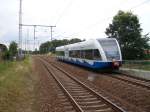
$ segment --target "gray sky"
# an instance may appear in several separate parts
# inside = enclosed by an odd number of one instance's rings
[[[106,37],[105,32],[106,27],[108,27],[109,23],[111,23],[113,16],[117,14],[118,10],[128,11],[132,11],[134,14],[138,15],[141,25],[143,29],[143,34],[150,32],[149,28],[150,24],[150,0],[23,0],[23,23],[26,24],[35,24],[52,25],[56,25],[56,28],[54,28],[53,37],[54,39],[73,38],[89,39],[94,38],[99,38]],[[18,41],[18,20],[19,4],[19,0],[0,0],[0,36],[0,43],[4,43],[7,44],[11,41],[14,40]],[[40,43],[50,39],[49,34],[50,36],[50,29],[46,28],[39,28],[39,26],[36,30],[36,35],[37,39],[36,43]],[[31,44],[33,43],[33,28],[29,27],[23,27],[23,39],[24,41],[26,36],[27,38],[27,30],[29,31],[29,35],[28,40],[29,38]],[[32,48],[32,44],[29,48],[31,49]]]

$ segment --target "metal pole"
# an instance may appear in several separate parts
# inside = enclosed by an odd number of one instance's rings
[[[28,55],[29,46],[28,45],[29,33],[29,29],[27,29],[27,44],[26,42],[27,46],[27,53]]]
[[[27,43],[27,39],[25,37],[25,50],[24,54],[26,55],[26,52],[27,48],[26,50]]]
[[[51,29],[51,42],[52,40],[52,27],[50,27]]]
[[[19,15],[19,43],[18,41],[19,47],[18,54],[19,56],[22,55],[22,0],[20,0],[20,4]]]
[[[35,37],[36,39],[35,34],[36,30],[35,32],[36,26],[35,24],[34,26],[34,49],[33,49],[35,52]]]
[[[44,25],[35,25],[23,24],[21,22],[21,26],[23,26],[34,27],[34,41],[33,50],[35,50],[35,43],[36,35],[35,37],[36,27],[50,27],[51,33],[51,42],[53,39],[53,27],[57,27],[56,26],[52,26]]]
[[[53,38],[52,35],[53,35],[52,31],[53,32],[52,28],[53,30],[53,27],[57,27],[55,26],[50,26],[51,30],[51,42]]]
[[[30,47],[29,49],[30,44],[29,46],[29,40],[27,40],[27,50],[28,48],[27,52],[28,50],[27,54],[29,55],[29,51]]]

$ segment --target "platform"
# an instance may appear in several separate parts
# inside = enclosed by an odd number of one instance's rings
[[[148,80],[150,80],[150,71],[143,70],[139,69],[134,69],[124,68],[120,68],[120,72],[122,72],[129,75],[137,77]]]

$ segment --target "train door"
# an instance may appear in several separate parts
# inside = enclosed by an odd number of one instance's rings
[[[69,57],[69,52],[68,47],[65,51],[65,57]]]

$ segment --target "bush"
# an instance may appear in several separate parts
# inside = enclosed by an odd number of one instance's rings
[[[9,60],[10,58],[10,52],[9,51],[5,51],[2,55],[2,58],[5,60]]]

